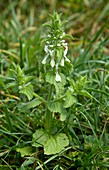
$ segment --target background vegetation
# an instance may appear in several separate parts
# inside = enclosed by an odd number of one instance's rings
[[[23,170],[51,169],[92,170],[108,170],[109,166],[109,85],[109,25],[109,4],[108,0],[53,0],[13,0],[1,0],[0,3],[0,80],[0,158],[0,169],[6,170],[10,169]],[[9,88],[9,84],[13,79],[13,75],[10,70],[14,69],[15,64],[18,64],[21,68],[25,68],[24,71],[26,75],[34,76],[32,83],[36,92],[43,94],[46,99],[47,92],[43,85],[45,83],[40,79],[45,71],[41,63],[44,56],[43,45],[41,44],[41,40],[46,32],[46,28],[42,25],[49,20],[49,14],[53,14],[53,10],[63,14],[62,19],[63,21],[67,20],[65,27],[66,32],[74,37],[74,40],[67,40],[69,44],[69,51],[68,55],[73,64],[73,71],[72,76],[75,80],[80,75],[84,76],[87,75],[88,82],[87,91],[93,96],[93,100],[86,97],[79,96],[77,105],[76,105],[69,111],[72,116],[62,125],[64,130],[69,136],[70,144],[62,153],[51,156],[44,155],[42,149],[30,151],[29,154],[22,153],[16,148],[25,146],[28,147],[31,143],[33,134],[37,128],[37,124],[42,118],[42,114],[40,114],[41,106],[25,112],[23,114],[19,109],[19,104],[22,97],[15,88]],[[25,97],[24,99],[25,103],[27,100]]]

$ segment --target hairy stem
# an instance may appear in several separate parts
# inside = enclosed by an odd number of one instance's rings
[[[47,109],[45,119],[45,128],[48,132],[49,133],[50,133],[52,125],[53,117],[52,116],[52,112],[51,111]],[[53,85],[51,85],[50,88],[50,90],[48,98],[48,102],[51,100],[53,91]]]
[[[35,93],[33,93],[33,96],[37,98],[45,104],[47,103],[46,100],[45,100],[37,94]]]

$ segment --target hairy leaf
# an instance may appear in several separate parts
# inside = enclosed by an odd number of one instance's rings
[[[33,142],[32,146],[39,147],[43,147],[45,143],[49,137],[50,136],[46,133],[45,133],[43,129],[40,129],[36,130],[36,131],[33,135]]]
[[[33,154],[32,153],[32,147],[30,146],[26,146],[28,147],[21,148],[17,148],[16,151],[19,152],[20,152],[22,158],[23,157],[29,155]]]
[[[72,95],[70,91],[67,91],[65,98],[64,107],[66,108],[71,107],[75,102],[76,104],[76,98],[73,96]]]
[[[55,83],[56,94],[58,97],[64,94],[64,87],[61,82],[57,82],[59,83]]]
[[[62,122],[63,121],[66,119],[67,113],[66,109],[64,108],[62,102],[60,101],[52,101],[48,103],[48,109],[52,112],[56,112],[61,114],[60,118]]]
[[[26,95],[29,101],[30,100],[33,98],[33,86],[30,84],[26,84],[28,85],[23,86],[21,90],[20,89],[19,93],[22,93]]]
[[[16,82],[11,82],[13,83],[9,83],[4,87],[7,88],[12,88],[16,86],[17,86]]]
[[[47,71],[46,78],[46,82],[50,83],[51,84],[55,84],[55,74],[54,73],[49,71],[48,73]]]
[[[25,103],[21,103],[18,107],[21,112],[23,112],[31,108],[33,108],[41,104],[42,102],[38,99],[33,99],[32,101]]]
[[[91,94],[86,91],[87,90],[82,90],[80,93],[80,95],[86,96],[87,97],[92,98]]]
[[[42,129],[38,129],[33,135],[33,142],[32,146],[37,147],[44,147],[44,153],[48,155],[53,154],[54,154],[61,152],[68,144],[69,146],[69,141],[67,136],[65,134],[61,133],[54,135],[49,135]]]
[[[44,153],[48,155],[55,154],[61,152],[65,147],[69,145],[69,141],[67,136],[65,134],[61,133],[60,134],[52,136],[50,136],[50,137],[44,145]]]

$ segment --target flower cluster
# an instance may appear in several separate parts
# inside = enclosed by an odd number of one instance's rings
[[[64,61],[70,62],[71,61],[67,58],[68,46],[64,39],[65,37],[65,32],[63,31],[61,22],[58,14],[56,13],[54,13],[54,15],[52,19],[52,23],[49,26],[50,30],[45,42],[46,42],[45,45],[44,49],[45,53],[45,57],[42,62],[42,64],[46,64],[48,61],[53,69],[54,67],[55,72],[56,78],[55,78],[57,82],[60,81],[61,81],[61,76],[59,74],[59,68],[60,66],[64,67]]]

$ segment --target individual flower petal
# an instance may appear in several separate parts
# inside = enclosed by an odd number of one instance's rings
[[[60,37],[60,38],[64,38],[62,37],[66,34],[65,33],[64,31]]]
[[[65,42],[65,40],[61,40],[61,43],[66,43]],[[65,44],[63,44],[63,45],[64,45]]]
[[[62,45],[58,43],[57,46],[60,47]]]
[[[51,67],[53,67],[55,66],[55,62],[53,57],[50,63],[51,65]]]
[[[68,44],[69,43],[64,43],[65,48]]]
[[[64,58],[62,58],[60,64],[62,66],[64,66]]]
[[[49,44],[49,41],[46,41],[47,44]]]
[[[42,64],[46,64],[46,61],[48,57],[48,55],[46,55],[42,62]]]
[[[58,62],[56,65],[56,70],[58,73]]]
[[[53,47],[52,43],[51,45],[48,46]]]
[[[54,54],[54,50],[49,50],[50,55],[52,58]]]
[[[49,50],[47,45],[45,45],[44,50],[47,54]]]
[[[62,34],[64,37],[65,33],[65,32],[63,32]]]
[[[67,45],[63,46],[65,47],[64,54],[64,56],[66,56],[68,51],[68,46]]]
[[[56,73],[56,80],[57,82],[61,81],[61,78],[59,74],[58,73],[57,71]]]
[[[64,57],[67,62],[71,62],[70,61],[65,55]]]

